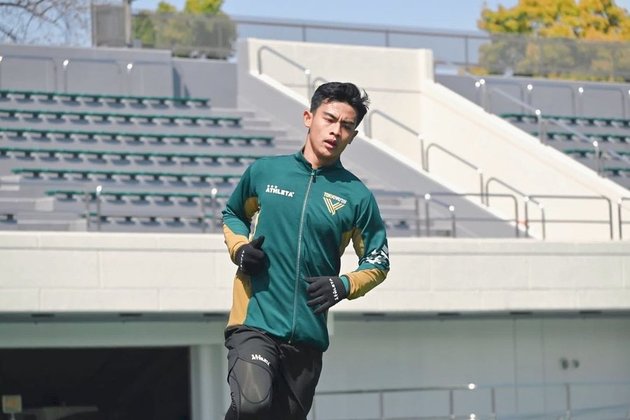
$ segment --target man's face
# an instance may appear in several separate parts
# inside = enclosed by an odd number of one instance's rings
[[[323,103],[312,113],[308,110],[304,112],[304,124],[309,130],[307,137],[304,154],[307,160],[315,167],[325,166],[335,162],[339,157],[348,144],[349,145],[358,132],[355,129],[357,118],[356,111],[348,104],[344,102],[329,101]]]

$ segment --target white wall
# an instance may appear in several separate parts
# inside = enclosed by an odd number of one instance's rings
[[[80,48],[6,44],[1,44],[0,48],[3,57],[0,75],[0,88],[6,89],[115,94],[169,96],[173,96],[173,62],[171,52],[166,50],[115,48]]]
[[[229,259],[221,235],[36,232],[0,232],[0,313],[70,312],[105,313],[131,312],[172,313],[225,312],[231,305],[232,280],[235,268]],[[407,238],[390,238],[392,269],[386,282],[375,291],[358,300],[343,302],[334,309],[340,312],[432,313],[454,311],[474,313],[479,312],[539,311],[630,310],[630,242],[547,242],[532,240],[486,240]],[[354,270],[357,259],[350,246],[343,258],[344,271]]]
[[[566,383],[570,383],[571,410],[628,403],[630,399],[630,324],[629,318],[559,318],[463,319],[451,320],[422,319],[402,321],[350,321],[337,323],[331,347],[325,356],[325,366],[318,391],[353,390],[464,386],[470,383],[478,385],[474,391],[462,390],[454,392],[454,411],[461,416],[476,413],[478,418],[491,418],[492,406],[491,389],[495,388],[496,412],[501,415],[514,414],[557,413],[546,418],[558,418],[566,409]],[[384,408],[386,418],[432,416],[444,416],[449,413],[448,391],[435,389],[415,392],[386,393]],[[374,394],[317,397],[315,411],[322,418],[374,418],[378,412],[378,396]],[[614,418],[597,411],[592,416],[578,417],[592,419]],[[565,370],[560,362],[563,358],[569,361],[569,367]]]
[[[420,100],[420,90],[423,79],[433,79],[431,52],[426,50],[419,50],[321,44],[251,39],[246,39],[239,44],[239,49],[246,52],[238,57],[241,68],[247,61],[247,68],[239,69],[257,74],[262,70],[262,74],[283,85],[290,88],[305,99],[310,99],[313,89],[324,81],[351,81],[368,93],[371,101],[370,109],[385,111],[400,120],[415,130],[419,130]],[[399,129],[378,114],[373,117],[367,116],[362,125],[364,130],[372,119],[374,126],[385,124],[392,136],[387,136],[386,143],[414,161],[420,162],[419,147],[403,135],[410,135],[402,130],[398,136]],[[310,71],[311,87],[307,86],[307,77],[296,63]]]

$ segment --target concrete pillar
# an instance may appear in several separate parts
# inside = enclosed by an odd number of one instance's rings
[[[223,418],[228,403],[227,396],[229,394],[226,379],[226,366],[225,355],[222,344],[215,344],[211,345],[203,345],[191,346],[190,351],[191,408],[192,414],[192,420],[214,420]]]

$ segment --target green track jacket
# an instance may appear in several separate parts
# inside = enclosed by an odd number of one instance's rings
[[[248,168],[228,201],[223,217],[225,240],[233,263],[238,249],[252,238],[266,236],[262,248],[268,257],[267,271],[255,276],[249,276],[237,271],[234,281],[233,304],[227,326],[245,325],[263,330],[276,337],[288,342],[310,344],[324,351],[329,344],[325,314],[315,315],[306,303],[308,299],[306,277],[321,276],[338,276],[340,271],[340,258],[351,239],[359,260],[357,269],[340,277],[349,291],[348,299],[360,297],[383,281],[389,269],[389,259],[385,228],[373,195],[358,178],[344,168],[341,162],[314,170],[300,151],[293,155],[260,158]]]

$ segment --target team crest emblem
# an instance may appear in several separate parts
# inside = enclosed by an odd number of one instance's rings
[[[345,206],[347,200],[332,194],[324,192],[323,199],[327,207],[327,208],[331,215],[335,215],[338,210]]]

